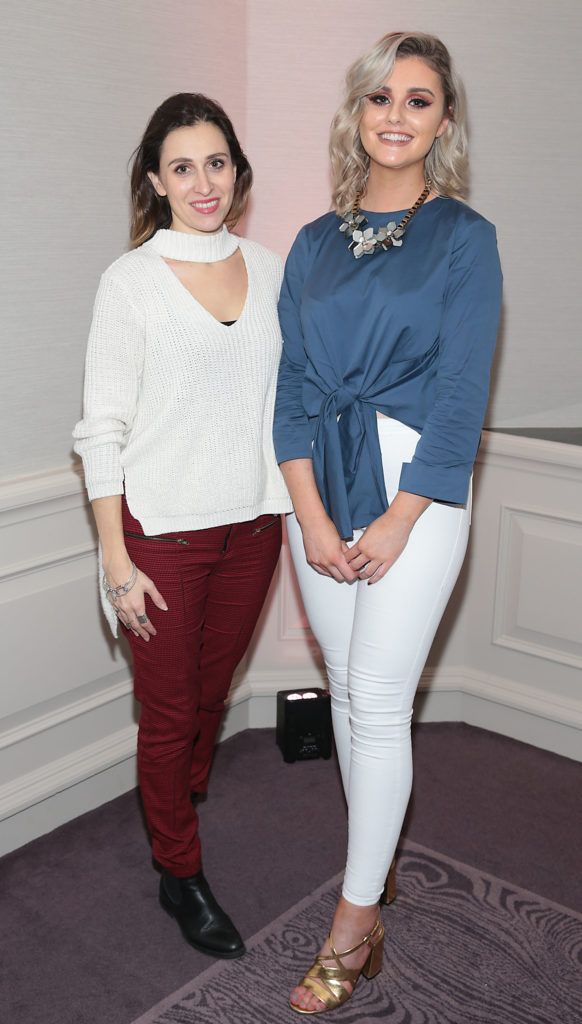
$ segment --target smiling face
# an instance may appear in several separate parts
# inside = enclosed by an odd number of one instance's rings
[[[209,122],[202,122],[195,125],[175,129],[166,136],[161,148],[158,173],[148,172],[149,177],[158,195],[167,197],[172,213],[171,229],[196,234],[217,232],[221,229],[233,201],[236,173],[225,137],[217,126]]]
[[[379,89],[365,98],[364,108],[359,127],[361,142],[370,159],[370,175],[386,170],[405,171],[412,175],[424,176],[424,160],[436,138],[444,133],[449,120],[445,107],[445,99],[440,75],[419,57],[404,57],[396,60],[393,70]]]

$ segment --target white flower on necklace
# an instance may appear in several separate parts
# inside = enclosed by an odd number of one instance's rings
[[[361,224],[366,222],[364,215],[351,213],[347,215],[347,219],[343,222],[339,228],[340,232],[345,232],[347,238],[351,238],[355,230],[359,228]]]
[[[379,245],[385,250],[393,246],[402,246],[402,236],[404,233],[404,229],[397,229],[396,222],[393,221],[388,223],[385,227],[381,227],[378,231],[376,238]]]
[[[364,254],[371,254],[376,249],[376,240],[373,228],[369,227],[363,230],[354,230],[352,236],[352,241],[350,248],[353,252],[355,258],[359,258]]]

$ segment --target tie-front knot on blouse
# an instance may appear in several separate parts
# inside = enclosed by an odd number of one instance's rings
[[[371,501],[375,507],[386,507],[387,500],[383,477],[373,473],[374,455],[380,455],[377,427],[369,419],[376,419],[375,411],[347,386],[343,385],[336,390],[329,393],[322,403],[316,422],[312,452],[314,475],[323,503],[334,522],[340,523],[342,531],[348,530],[350,535],[352,514],[359,515],[358,509],[363,499],[365,505]],[[354,491],[356,498],[356,508],[352,507]]]
[[[331,401],[334,406],[337,415],[340,415],[346,410],[360,397],[356,390],[351,389],[348,385],[344,383],[334,392],[330,393],[324,404],[327,405]]]

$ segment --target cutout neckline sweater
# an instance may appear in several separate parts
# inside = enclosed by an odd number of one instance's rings
[[[139,520],[146,535],[198,529],[251,520],[266,513],[285,513],[292,508],[275,456],[272,438],[272,420],[281,338],[276,306],[282,275],[281,259],[257,243],[231,235],[227,230],[214,243],[230,254],[240,247],[247,268],[248,288],[245,306],[237,321],[228,327],[216,319],[183,286],[164,258],[193,259],[190,243],[180,258],[184,241],[175,231],[160,231],[140,247],[120,257],[103,274],[97,295],[87,351],[83,419],[74,427],[75,451],[82,456],[89,499],[124,493],[132,514]],[[226,257],[215,254],[205,261]]]

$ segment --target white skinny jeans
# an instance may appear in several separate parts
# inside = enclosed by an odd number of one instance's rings
[[[365,906],[377,903],[398,841],[412,785],[412,765],[410,731],[414,695],[436,631],[461,568],[467,545],[470,520],[470,498],[467,509],[433,502],[415,524],[404,552],[382,580],[370,587],[364,580],[349,585],[318,574],[306,561],[301,532],[294,513],[287,517],[289,544],[306,611],[314,635],[322,651],[329,679],[334,735],[348,811],[348,849],[343,896],[352,903]],[[402,463],[411,460],[420,434],[390,418],[377,418],[388,501],[396,496]],[[357,530],[355,540],[363,533]]]

